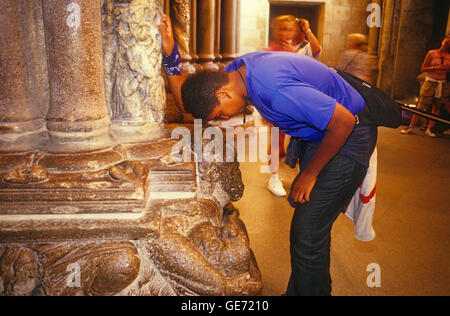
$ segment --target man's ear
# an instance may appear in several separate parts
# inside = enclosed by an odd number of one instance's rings
[[[218,99],[220,103],[225,100],[231,98],[231,96],[228,91],[224,88],[223,87],[216,91],[215,95],[217,99]]]

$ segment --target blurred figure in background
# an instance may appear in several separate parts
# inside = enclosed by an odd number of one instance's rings
[[[351,74],[369,83],[373,83],[372,73],[376,66],[376,57],[368,54],[368,41],[366,36],[362,34],[355,33],[349,35],[347,42],[348,49],[344,51],[341,55],[336,68]]]
[[[318,59],[322,49],[318,40],[311,30],[310,23],[305,19],[299,19],[292,15],[283,15],[275,18],[272,23],[273,35],[273,39],[266,50],[269,51],[283,51],[295,53]],[[272,174],[268,187],[271,192],[277,196],[284,197],[287,193],[278,174],[278,164],[273,170],[269,170]],[[280,131],[279,136],[279,142],[278,146],[271,143],[271,136],[269,139],[268,154],[270,155],[272,150],[279,151],[281,158],[287,154],[284,147],[286,135]],[[258,113],[257,125],[271,126]]]
[[[296,53],[318,59],[322,50],[320,43],[312,31],[308,20],[304,19],[300,19],[292,15],[283,15],[274,19],[272,23],[273,33],[274,40],[270,42],[268,51],[284,51]]]

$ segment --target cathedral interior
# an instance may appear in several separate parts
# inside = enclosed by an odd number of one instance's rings
[[[183,63],[183,73],[187,75],[203,70],[223,70],[229,63],[243,54],[265,50],[272,38],[271,21],[277,16],[290,14],[307,19],[322,48],[319,61],[334,68],[347,46],[347,36],[353,32],[367,36],[368,53],[378,61],[371,74],[372,82],[394,99],[405,104],[418,103],[421,67],[427,51],[439,48],[443,38],[450,33],[449,0],[132,0],[0,0],[0,296],[260,296],[279,296],[285,293],[290,274],[289,231],[293,211],[286,199],[274,196],[266,189],[269,176],[260,172],[260,163],[242,162],[178,161],[171,152],[180,139],[171,137],[173,129],[193,130],[194,117],[180,111],[167,87],[167,79],[161,68],[162,58],[160,24],[162,13],[170,16]],[[333,227],[331,257],[334,296],[450,295],[448,255],[450,251],[450,167],[450,136],[427,138],[422,133],[412,136],[400,135],[400,129],[379,128],[376,207],[373,219],[376,238],[368,243],[355,239],[354,224],[342,214]],[[279,171],[285,188],[289,188],[298,171],[281,163]],[[373,264],[380,269],[379,282],[369,283]],[[253,127],[256,121],[249,119],[245,126]],[[440,113],[448,120],[449,113]]]

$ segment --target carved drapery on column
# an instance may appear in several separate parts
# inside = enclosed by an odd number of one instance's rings
[[[42,11],[39,1],[17,0],[9,0],[2,2],[0,13],[0,22],[4,30],[0,34],[0,151],[7,152],[12,151],[26,152],[45,143],[47,139],[45,125],[45,114],[48,107],[48,86],[45,45],[43,38]]]

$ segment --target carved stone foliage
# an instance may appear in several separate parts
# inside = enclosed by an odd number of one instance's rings
[[[140,264],[136,249],[130,242],[104,242],[102,243],[66,243],[0,247],[0,286],[0,295],[44,295],[57,296],[62,295],[66,296],[85,295],[114,295],[129,285],[138,275]]]
[[[102,0],[103,4],[104,59],[105,63],[105,83],[107,103],[113,123],[128,125],[160,124],[163,122],[165,98],[164,81],[160,71],[161,59],[161,41],[158,27],[161,11],[161,0]]]

